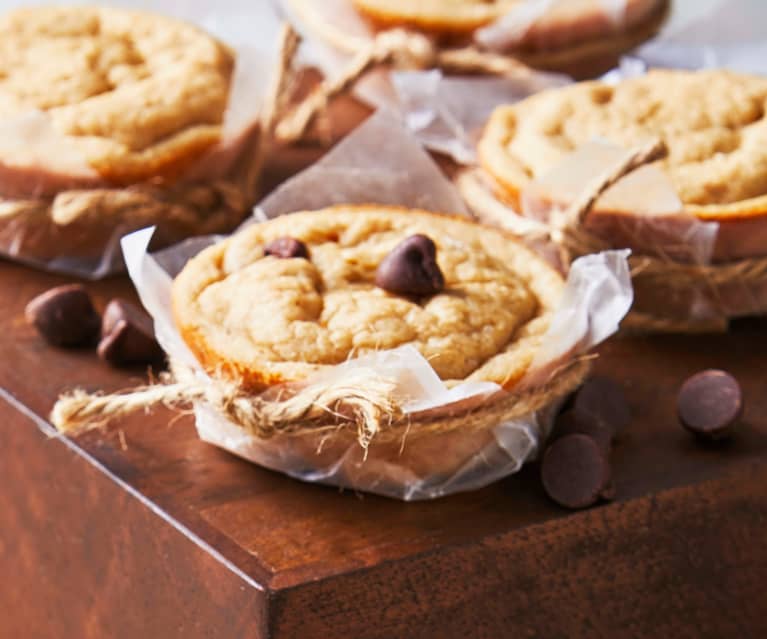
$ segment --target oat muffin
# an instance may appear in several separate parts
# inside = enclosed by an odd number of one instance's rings
[[[0,119],[10,119],[37,109],[48,114],[56,131],[76,145],[99,175],[116,182],[131,182],[159,175],[171,175],[219,140],[230,87],[235,57],[228,48],[192,25],[157,15],[119,9],[84,7],[40,7],[19,9],[0,17]]]
[[[407,499],[431,497],[481,486],[517,470],[545,434],[559,401],[583,382],[590,364],[568,351],[545,363],[538,360],[555,308],[559,306],[565,283],[556,271],[502,231],[480,225],[468,219],[394,207],[344,206],[286,215],[247,228],[194,257],[172,283],[172,309],[177,330],[213,380],[233,381],[244,396],[283,401],[301,392],[309,375],[326,371],[352,358],[408,344],[418,349],[449,388],[466,380],[495,382],[502,387],[408,414],[383,411],[381,425],[362,446],[357,411],[354,401],[376,377],[345,390],[345,397],[311,419],[298,418],[270,437],[261,437],[228,422],[198,424],[202,438],[259,464],[299,477]]]
[[[78,257],[96,261],[114,234],[156,222],[170,241],[192,234],[228,230],[246,213],[252,196],[244,180],[257,135],[256,123],[223,140],[223,126],[233,80],[235,54],[225,45],[191,24],[145,12],[93,6],[19,8],[0,17],[0,127],[5,129],[0,146],[0,242],[5,253],[28,261],[48,261]]]
[[[767,121],[764,116],[767,105],[767,79],[719,70],[691,72],[687,71],[656,70],[613,86],[600,82],[587,82],[541,93],[513,105],[498,108],[490,118],[479,145],[481,167],[496,183],[498,195],[516,205],[522,190],[556,166],[570,152],[593,139],[602,139],[621,147],[630,148],[652,137],[660,137],[669,148],[668,157],[656,164],[670,179],[687,212],[702,220],[719,222],[720,229],[715,252],[716,259],[723,260],[766,254],[767,241]],[[610,213],[596,209],[591,217]]]
[[[564,72],[576,78],[594,77],[616,66],[622,55],[651,38],[657,33],[668,15],[670,0],[623,0],[613,3],[602,0],[559,0],[547,9],[546,14],[521,33],[509,40],[498,33],[485,32],[477,33],[476,40],[480,45],[497,50],[506,51],[530,65],[539,69]]]
[[[519,34],[512,26],[504,26],[502,37],[480,31],[511,11],[525,4],[525,0],[349,0],[363,18],[377,30],[398,27],[413,29],[429,34],[446,46],[465,46],[473,42],[481,47],[511,55],[536,68],[565,72],[578,77],[592,77],[615,66],[621,54],[649,39],[658,31],[668,12],[669,0],[625,0],[625,7],[618,17],[604,0],[562,0],[547,8],[547,13]],[[343,50],[353,50],[365,45],[361,38],[348,34],[343,26],[328,20],[324,5],[310,0],[286,0],[287,4],[307,26],[334,46]]]
[[[299,381],[353,357],[408,344],[417,348],[444,381],[451,385],[464,380],[493,381],[509,389],[527,372],[563,290],[562,278],[542,260],[503,233],[463,219],[424,212],[377,206],[341,206],[319,211],[296,213],[245,229],[193,258],[173,283],[173,310],[176,324],[184,339],[206,369],[241,382],[255,392],[276,384]],[[389,292],[376,284],[380,265],[406,239],[418,234],[429,236],[436,246],[436,258],[445,285],[432,295],[411,296]],[[300,255],[286,259],[266,254],[264,246],[287,236],[301,242],[306,250]]]

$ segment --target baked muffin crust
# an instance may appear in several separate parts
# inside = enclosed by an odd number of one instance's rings
[[[380,206],[343,207],[288,215],[250,227],[199,254],[189,262],[173,284],[173,309],[176,323],[185,340],[206,369],[240,381],[254,391],[280,382],[297,381],[353,357],[412,344],[426,357],[443,380],[452,383],[468,379],[494,381],[509,388],[526,372],[547,328],[550,314],[560,299],[563,279],[541,259],[502,232],[460,218]],[[385,292],[374,285],[376,269],[385,256],[402,240],[417,233],[428,235],[437,245],[437,261],[446,279],[446,290],[426,299],[411,299]],[[287,234],[308,246],[309,259],[281,259],[264,255],[263,245]]]
[[[94,169],[105,179],[118,183],[136,182],[154,176],[173,176],[218,141],[229,94],[234,58],[225,46],[190,24],[152,14],[128,10],[86,6],[21,8],[0,17],[0,118],[9,119],[37,109],[48,113],[57,132],[74,143]],[[12,164],[13,158],[0,158]]]
[[[669,149],[669,156],[658,164],[669,177],[687,210],[702,218],[727,219],[767,212],[767,79],[721,71],[684,71],[656,70],[613,86],[600,82],[586,82],[541,93],[514,105],[498,108],[490,118],[479,146],[480,163],[504,188],[506,195],[514,200],[523,188],[557,165],[567,153],[598,137],[628,149],[653,137],[662,137]]]

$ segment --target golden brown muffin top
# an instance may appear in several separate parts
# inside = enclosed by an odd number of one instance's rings
[[[406,345],[415,346],[445,381],[479,380],[492,381],[507,386],[517,381],[527,370],[547,328],[551,310],[558,303],[563,285],[562,278],[538,257],[500,231],[459,218],[381,206],[339,207],[319,211],[296,213],[251,226],[193,258],[173,283],[173,310],[178,329],[206,369],[240,380],[253,389],[301,379],[353,357]],[[419,300],[387,292],[375,285],[376,269],[397,244],[414,234],[428,235],[437,246],[436,258],[445,280],[445,290]],[[263,253],[266,243],[286,235],[301,241],[308,247],[309,258],[282,259]]]
[[[156,175],[174,174],[218,140],[229,95],[234,59],[228,48],[196,27],[177,20],[138,11],[86,6],[21,8],[0,17],[0,117],[7,119],[38,109],[49,115],[57,132],[75,143],[90,165],[105,178],[119,182],[133,182]]]

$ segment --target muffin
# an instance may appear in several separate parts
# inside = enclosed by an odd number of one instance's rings
[[[564,288],[562,277],[541,259],[502,232],[462,218],[382,206],[339,206],[323,210],[290,214],[245,229],[195,256],[175,279],[172,288],[173,317],[180,335],[209,375],[232,382],[248,394],[284,397],[348,360],[406,346],[415,347],[449,388],[468,382],[493,382],[491,393],[406,415],[391,415],[392,423],[373,438],[367,451],[357,444],[357,429],[344,426],[344,407],[329,412],[319,421],[263,441],[250,440],[248,457],[284,470],[286,465],[297,473],[337,464],[344,485],[370,487],[370,481],[400,487],[414,480],[445,481],[495,441],[499,424],[548,408],[581,382],[588,366],[568,352],[551,362],[535,361]]]
[[[658,31],[666,16],[669,4],[668,0],[626,0],[625,8],[618,17],[602,0],[570,0],[558,2],[546,8],[546,13],[527,28],[521,30],[515,25],[505,25],[483,30],[513,10],[523,8],[524,0],[425,0],[418,2],[379,0],[349,0],[357,12],[376,30],[400,27],[417,30],[434,37],[445,46],[465,46],[474,43],[495,52],[506,53],[535,68],[568,73],[577,77],[592,77],[615,66],[620,55],[649,39]],[[295,13],[332,45],[347,50],[361,46],[360,38],[351,36],[343,27],[329,23],[317,4],[307,0],[286,0]]]
[[[253,197],[248,154],[257,136],[255,122],[234,136],[224,136],[224,122],[233,80],[234,54],[223,44],[190,24],[148,13],[119,9],[83,6],[22,8],[0,17],[0,127],[7,129],[0,146],[0,237],[5,251],[20,258],[46,262],[58,259],[80,258],[85,262],[96,262],[118,228],[121,233],[147,224],[158,224],[166,240],[231,228],[246,213]]]
[[[515,211],[539,218],[553,205],[561,211],[578,200],[596,175],[609,172],[626,159],[629,152],[654,140],[661,140],[669,150],[665,157],[632,173],[598,198],[585,219],[584,228],[592,251],[604,248],[630,248],[633,252],[634,318],[645,317],[635,325],[641,329],[681,331],[723,329],[730,318],[767,312],[767,165],[763,148],[767,130],[763,117],[767,94],[766,79],[720,71],[655,71],[614,85],[591,81],[542,93],[512,106],[498,107],[487,124],[479,144],[480,167],[460,173],[455,182],[479,219],[530,238],[523,226],[529,222]],[[548,245],[536,247],[548,252]]]
[[[556,166],[571,152],[597,138],[623,148],[631,148],[657,136],[666,144],[668,156],[654,164],[669,178],[686,212],[700,220],[719,223],[713,259],[725,261],[765,255],[767,242],[767,121],[764,117],[767,104],[767,78],[737,74],[726,71],[690,71],[656,70],[613,86],[599,81],[585,82],[541,93],[513,105],[499,107],[489,119],[478,147],[481,168],[494,182],[497,195],[517,208],[521,192]],[[598,202],[588,221],[611,241],[623,216],[633,212],[600,210]]]

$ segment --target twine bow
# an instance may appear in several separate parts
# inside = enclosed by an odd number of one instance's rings
[[[584,226],[588,215],[601,195],[622,178],[644,165],[664,158],[667,154],[667,147],[661,139],[656,138],[634,149],[632,153],[621,162],[594,179],[574,202],[565,209],[561,210],[557,209],[553,210],[548,223],[543,225],[549,240],[560,249],[560,258],[563,268],[569,268],[573,258],[603,250],[607,247],[604,241],[585,230]]]
[[[274,391],[261,395],[250,393],[235,382],[216,376],[209,377],[198,371],[171,362],[171,373],[164,376],[159,383],[114,394],[91,394],[78,390],[62,395],[53,407],[50,417],[52,423],[59,431],[69,434],[98,428],[117,418],[158,405],[174,409],[184,409],[200,401],[229,421],[257,438],[267,439],[280,435],[314,435],[330,432],[340,433],[354,432],[361,448],[366,452],[373,441],[403,441],[407,437],[492,428],[506,421],[522,418],[569,394],[583,382],[590,368],[590,357],[584,355],[556,368],[540,384],[514,391],[474,407],[421,415],[405,415],[403,405],[407,398],[396,394],[397,382],[382,376],[373,369],[355,368],[340,376],[305,385],[281,388],[281,395],[274,396]]]
[[[458,183],[465,198],[475,210],[489,214],[493,221],[507,228],[514,234],[529,242],[548,242],[557,249],[561,266],[566,270],[575,258],[611,248],[608,243],[585,228],[587,218],[600,196],[615,183],[642,166],[666,157],[667,149],[662,140],[654,139],[634,149],[623,161],[594,179],[568,207],[551,211],[546,221],[511,214],[507,208],[488,193],[487,187],[479,182],[471,171],[458,176]],[[632,279],[651,288],[663,288],[684,291],[695,287],[706,286],[712,299],[719,300],[721,287],[737,283],[747,287],[756,284],[767,284],[767,257],[751,258],[720,264],[702,264],[678,262],[666,256],[635,255],[629,257]],[[727,325],[726,315],[705,320],[662,317],[640,312],[634,309],[623,323],[624,327],[645,331],[701,332],[726,330]]]
[[[314,88],[304,100],[289,110],[276,126],[276,137],[280,142],[287,143],[300,139],[316,116],[326,109],[330,99],[344,92],[366,73],[377,67],[386,65],[402,70],[421,70],[437,68],[456,73],[481,73],[521,78],[530,76],[533,72],[529,67],[511,57],[480,50],[475,47],[451,49],[442,49],[432,38],[420,33],[401,28],[395,28],[378,33],[370,43],[358,50],[346,68],[337,77],[326,79]]]
[[[401,407],[394,393],[398,382],[382,376],[372,369],[357,368],[338,378],[319,382],[298,388],[285,387],[281,396],[271,398],[249,392],[236,383],[220,377],[209,377],[188,367],[171,361],[171,373],[161,377],[160,383],[113,394],[89,394],[79,389],[61,396],[54,406],[50,418],[57,429],[66,433],[100,426],[111,420],[157,405],[179,410],[200,401],[230,421],[256,437],[267,439],[279,434],[290,434],[301,428],[320,430],[336,429],[339,423],[355,426],[360,447],[367,449],[373,438],[388,424],[402,416]]]

